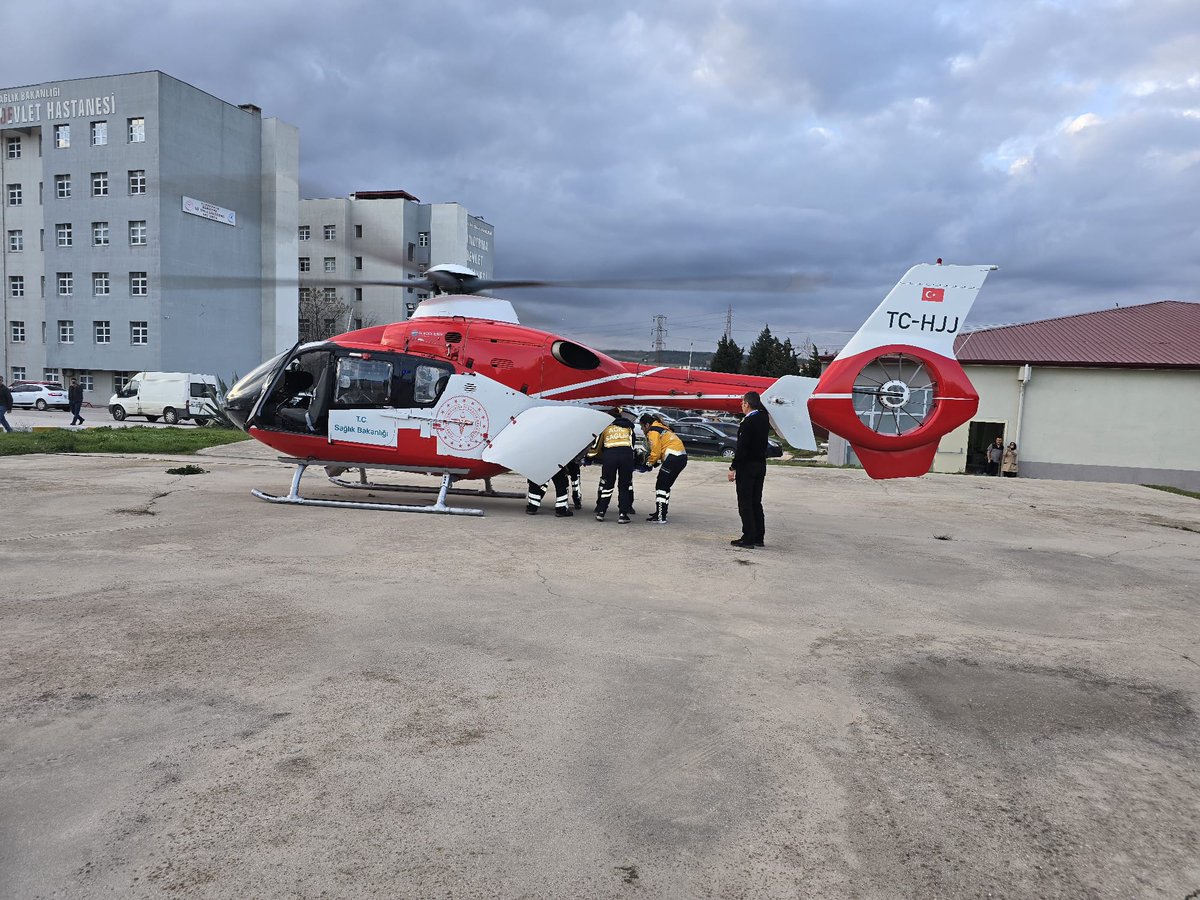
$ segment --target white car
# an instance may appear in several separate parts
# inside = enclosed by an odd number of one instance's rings
[[[50,407],[58,407],[65,410],[69,408],[69,403],[67,391],[62,385],[55,382],[14,382],[10,388],[13,399],[14,408],[20,407],[35,408],[40,411]]]

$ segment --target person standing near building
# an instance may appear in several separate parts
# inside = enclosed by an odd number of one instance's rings
[[[69,408],[72,415],[71,426],[83,424],[84,420],[81,415],[81,411],[83,399],[83,388],[78,383],[77,379],[72,378],[68,390],[68,396]]]
[[[686,450],[681,440],[660,420],[645,412],[638,418],[649,447],[645,465],[651,469],[662,464],[656,482],[656,510],[646,520],[652,523],[665,525],[672,486],[689,461]]]
[[[1017,477],[1018,471],[1018,459],[1017,446],[1015,442],[1010,442],[1004,451],[1001,462],[1001,472],[1004,477]]]
[[[986,475],[993,476],[999,475],[1002,460],[1004,452],[1004,446],[1002,436],[997,436],[992,444],[988,446],[986,453]]]
[[[769,420],[758,392],[750,391],[745,394],[742,401],[743,421],[739,427],[735,452],[727,479],[736,483],[738,509],[742,524],[742,535],[730,542],[734,547],[749,548],[765,546],[765,519],[762,504],[762,494],[765,477],[768,446]]]
[[[13,401],[12,395],[9,389],[5,383],[3,377],[0,377],[0,423],[6,432],[12,432],[13,430],[6,418],[7,412],[12,409]]]
[[[619,524],[629,524],[633,513],[632,477],[635,466],[633,423],[625,417],[620,409],[612,409],[614,421],[603,430],[588,453],[590,459],[600,458],[601,471],[595,515],[596,521],[604,521],[615,486],[618,491]]]

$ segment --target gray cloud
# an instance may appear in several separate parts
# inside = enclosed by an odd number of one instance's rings
[[[828,281],[808,294],[776,295],[717,291],[514,293],[525,320],[607,346],[647,345],[652,314],[667,313],[671,347],[711,348],[733,304],[737,339],[748,342],[765,323],[794,339],[838,344],[914,261],[999,263],[972,315],[975,322],[1017,321],[1161,299],[1198,299],[1196,202],[1200,189],[1200,8],[1190,1],[933,3],[916,12],[880,2],[673,0],[667,2],[393,3],[359,1],[314,8],[296,3],[46,3],[10,14],[9,32],[32,37],[11,43],[5,58],[8,85],[158,68],[231,102],[250,102],[302,129],[302,182],[307,196],[344,195],[358,189],[405,188],[427,201],[457,201],[496,226],[498,276],[555,278],[797,271],[825,273]],[[55,35],[53,55],[32,36]]]

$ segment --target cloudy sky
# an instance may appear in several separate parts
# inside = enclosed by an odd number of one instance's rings
[[[798,342],[839,345],[910,265],[921,260],[997,264],[972,314],[973,325],[1021,321],[1164,299],[1200,300],[1200,4],[1193,0],[898,3],[875,0],[627,0],[600,4],[590,0],[329,0],[324,4],[183,0],[8,3],[0,83],[10,86],[157,68],[233,103],[249,102],[301,129],[303,196],[344,196],[356,190],[404,188],[427,202],[456,201],[496,226],[497,277],[576,278],[801,273],[819,278],[819,287],[802,293],[739,293],[730,289],[674,292],[553,292],[513,294],[523,320],[608,347],[647,347],[653,314],[667,314],[668,347],[712,349],[732,304],[735,340],[747,345],[765,324]]]

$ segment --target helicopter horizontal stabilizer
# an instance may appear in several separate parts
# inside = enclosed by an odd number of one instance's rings
[[[817,447],[808,410],[808,400],[818,382],[816,378],[789,375],[781,377],[761,394],[761,400],[777,433],[795,448],[815,451]]]
[[[530,408],[520,413],[492,441],[482,455],[484,461],[493,463],[519,473],[537,484],[544,484],[593,440],[612,420],[612,415],[586,407],[555,404]]]

